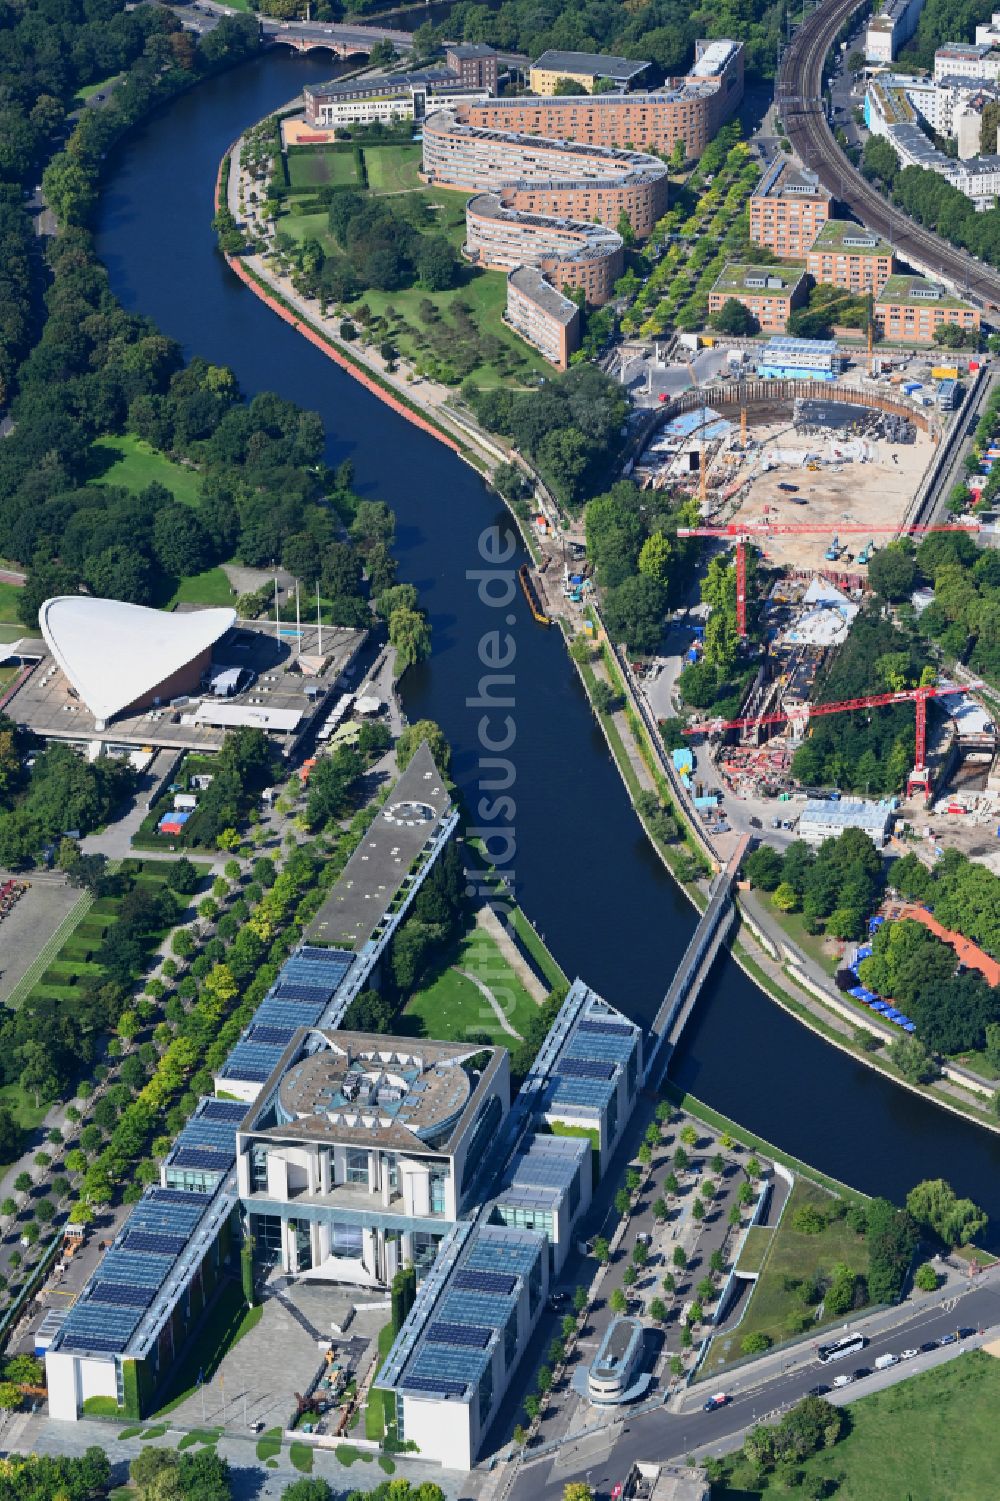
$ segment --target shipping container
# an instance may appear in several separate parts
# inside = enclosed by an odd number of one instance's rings
[[[959,372],[957,366],[938,366],[931,369],[931,377],[937,380],[952,379],[957,379]]]

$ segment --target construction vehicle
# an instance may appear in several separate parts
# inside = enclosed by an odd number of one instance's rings
[[[837,561],[841,555],[843,549],[836,534],[835,534],[832,539],[824,554],[824,560],[832,562]]]
[[[867,565],[875,548],[874,538],[870,540],[858,555],[857,562],[862,565]]]
[[[946,683],[865,696],[833,703],[806,705],[758,716],[746,716],[728,720],[718,719],[701,721],[684,729],[684,735],[718,734],[730,729],[743,729],[788,722],[804,725],[813,718],[910,702],[916,706],[915,764],[907,779],[906,796],[921,795],[928,801],[931,794],[930,774],[926,762],[927,700],[934,698],[982,690],[986,685],[977,681],[969,684]]]

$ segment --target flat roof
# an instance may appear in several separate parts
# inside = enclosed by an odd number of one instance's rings
[[[944,285],[919,276],[905,275],[894,275],[888,279],[878,297],[877,304],[899,304],[917,307],[964,309],[971,308],[971,304],[951,294]],[[937,295],[931,295],[936,288]]]
[[[688,76],[694,78],[706,78],[716,76],[722,72],[743,44],[730,39],[720,39],[709,41],[699,39],[695,47],[703,49],[692,64]]]
[[[434,1264],[418,1287],[415,1301],[374,1385],[404,1393],[408,1399],[469,1402],[530,1278],[541,1292],[547,1238],[541,1233],[501,1226],[475,1225],[461,1221],[445,1236]]]
[[[446,54],[451,54],[463,59],[474,59],[497,56],[496,49],[485,43],[452,43],[445,46]]]
[[[530,65],[532,69],[612,78],[621,81],[627,81],[641,73],[651,66],[650,60],[639,61],[613,55],[548,49]]]
[[[642,1326],[638,1319],[618,1316],[608,1327],[591,1367],[592,1372],[606,1377],[618,1374],[626,1365],[636,1346],[637,1341],[642,1340]]]
[[[825,250],[840,251],[854,255],[885,256],[892,254],[892,247],[875,233],[852,221],[831,218],[824,223],[810,248],[812,252]]]
[[[728,263],[720,274],[712,288],[713,292],[737,291],[765,295],[770,293],[780,295],[789,293],[797,287],[805,275],[804,267],[800,264],[784,262],[777,265],[760,266]]]
[[[452,806],[450,793],[424,741],[391,791],[375,819],[306,930],[306,941],[326,943],[358,952],[371,939],[403,887],[417,859],[439,831]]]
[[[862,800],[842,799],[835,801],[820,799],[811,799],[806,802],[805,808],[800,816],[800,826],[805,821],[813,821],[831,827],[872,829],[882,832],[894,814],[892,802],[888,800],[870,802]]]
[[[794,197],[816,197],[829,201],[833,196],[821,183],[817,173],[801,166],[780,155],[769,166],[752,194],[754,198],[790,195]]]
[[[550,317],[564,326],[570,325],[579,315],[579,307],[548,282],[539,270],[530,266],[519,266],[508,275],[508,282],[537,305]]]
[[[576,979],[531,1067],[530,1076],[541,1091],[541,1113],[572,1114],[599,1121],[624,1071],[641,1048],[641,1030],[582,982]]]

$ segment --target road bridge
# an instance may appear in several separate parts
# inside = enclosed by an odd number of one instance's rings
[[[718,873],[711,887],[709,901],[675,974],[654,1023],[644,1081],[647,1087],[655,1088],[659,1086],[704,982],[735,920],[735,908],[732,898],[732,886],[746,850],[750,836],[744,833],[723,870]]]
[[[407,56],[413,49],[413,36],[409,32],[374,26],[271,21],[264,19],[261,24],[261,34],[264,44],[271,46],[285,46],[302,53],[318,50],[325,50],[340,58],[358,55],[369,55],[377,43],[388,42],[398,56]]]

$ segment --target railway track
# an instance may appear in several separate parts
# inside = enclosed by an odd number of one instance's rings
[[[855,169],[837,143],[825,115],[822,100],[823,63],[842,25],[859,6],[862,0],[822,0],[797,31],[783,58],[776,83],[776,104],[787,135],[803,164],[817,172],[823,185],[867,226],[887,240],[902,257],[941,277],[984,308],[1000,308],[1000,275],[895,208]]]

